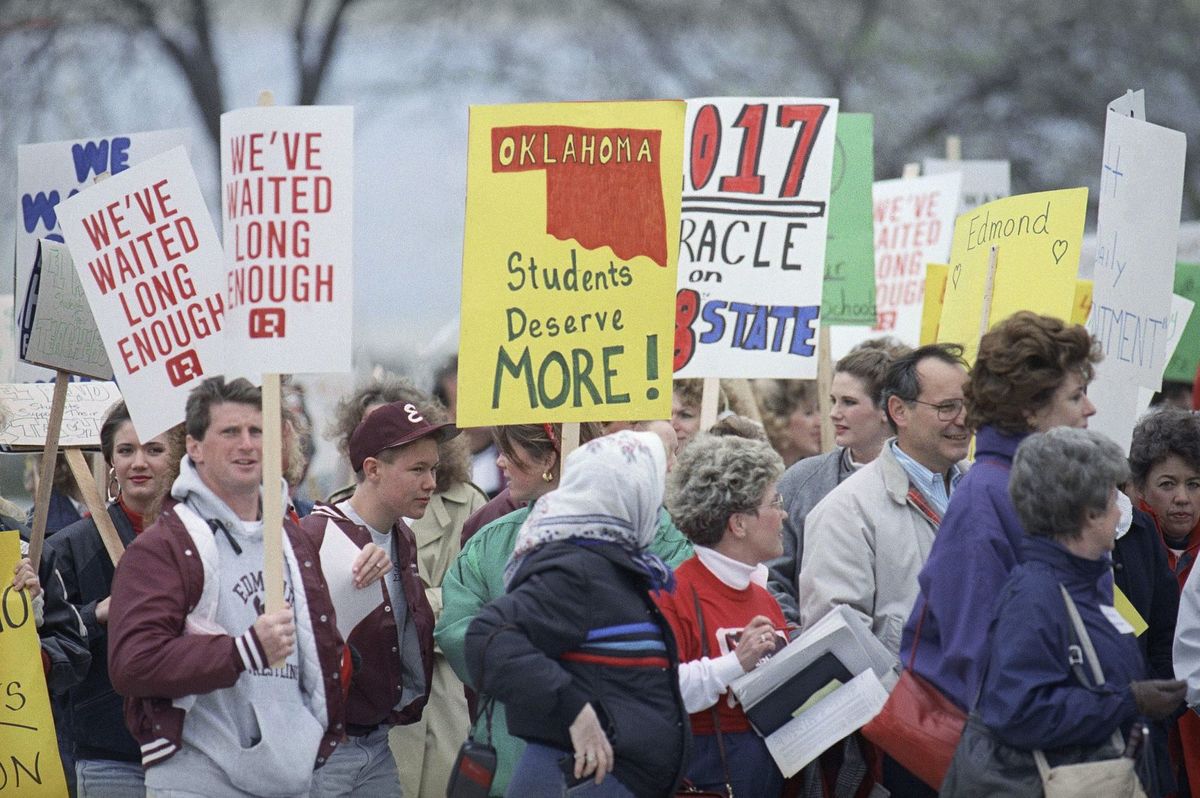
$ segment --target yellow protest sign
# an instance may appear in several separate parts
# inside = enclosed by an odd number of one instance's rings
[[[1062,319],[1071,319],[1087,201],[1087,188],[1076,188],[1007,197],[973,209],[957,218],[951,252],[949,274],[937,341],[963,343],[967,360],[972,363],[977,352],[990,250],[997,247],[997,261],[989,327],[1020,310],[1029,310]]]
[[[920,345],[925,345],[936,341],[938,328],[942,312],[945,289],[948,277],[948,264],[928,263],[926,271],[920,333]]]
[[[11,588],[11,576],[21,555],[18,532],[13,531],[0,532],[0,576],[0,584],[5,585],[0,592],[0,796],[18,796],[22,798],[57,797],[68,794],[59,755],[31,602],[26,592]]]
[[[1093,295],[1093,281],[1086,279],[1077,279],[1076,283],[1075,298],[1070,323],[1082,325],[1086,324],[1091,310]]]
[[[667,418],[670,410],[685,105],[682,101],[471,106],[468,151],[468,178],[463,263],[457,421],[463,426],[562,421]]]

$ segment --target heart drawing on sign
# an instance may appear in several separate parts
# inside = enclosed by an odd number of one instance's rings
[[[962,263],[956,265],[951,276],[951,280],[954,288],[956,289],[958,284],[962,269]]]
[[[1060,263],[1067,251],[1068,247],[1068,241],[1061,239],[1057,239],[1052,246],[1052,253],[1056,264]]]

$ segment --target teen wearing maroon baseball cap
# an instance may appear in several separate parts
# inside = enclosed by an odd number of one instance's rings
[[[430,693],[434,657],[433,614],[417,571],[415,536],[404,520],[422,518],[436,486],[439,442],[459,434],[452,423],[431,423],[416,403],[397,402],[372,408],[350,435],[346,448],[357,482],[351,498],[333,505],[320,503],[301,525],[319,549],[326,535],[344,535],[360,547],[372,541],[388,552],[394,564],[381,585],[364,589],[381,590],[379,605],[350,632],[347,641],[358,664],[350,686],[346,710],[346,739],[314,777],[312,796],[400,795],[398,771],[388,743],[389,728],[418,720]]]
[[[351,467],[356,473],[361,471],[366,458],[376,456],[385,450],[405,445],[429,436],[435,436],[435,442],[442,442],[458,435],[460,430],[450,422],[434,424],[427,420],[421,411],[412,403],[394,402],[370,410],[351,435],[348,448]]]

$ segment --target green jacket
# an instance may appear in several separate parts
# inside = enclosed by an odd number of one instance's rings
[[[442,585],[443,609],[434,632],[436,641],[457,675],[468,686],[474,687],[466,666],[464,651],[464,641],[468,627],[482,606],[505,593],[504,570],[514,548],[518,533],[531,509],[527,506],[491,522],[469,540],[446,573]],[[497,752],[498,764],[490,795],[504,796],[514,768],[523,751],[525,742],[508,734],[504,706],[496,702],[493,713],[492,742]],[[692,544],[677,529],[666,510],[660,508],[659,525],[650,549],[674,568],[694,554]],[[481,713],[471,736],[478,741],[486,740],[485,719]]]

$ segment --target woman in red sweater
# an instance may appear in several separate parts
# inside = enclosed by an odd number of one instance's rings
[[[676,636],[680,660],[680,686],[694,734],[693,754],[686,776],[698,789],[724,791],[731,785],[733,795],[771,797],[781,794],[784,778],[728,688],[732,681],[786,644],[785,621],[778,604],[766,589],[767,569],[763,563],[782,554],[781,526],[785,515],[776,485],[784,466],[779,456],[768,444],[747,439],[702,435],[684,449],[668,479],[667,505],[678,528],[693,542],[697,555],[677,567],[675,592],[658,594],[658,601]]]

